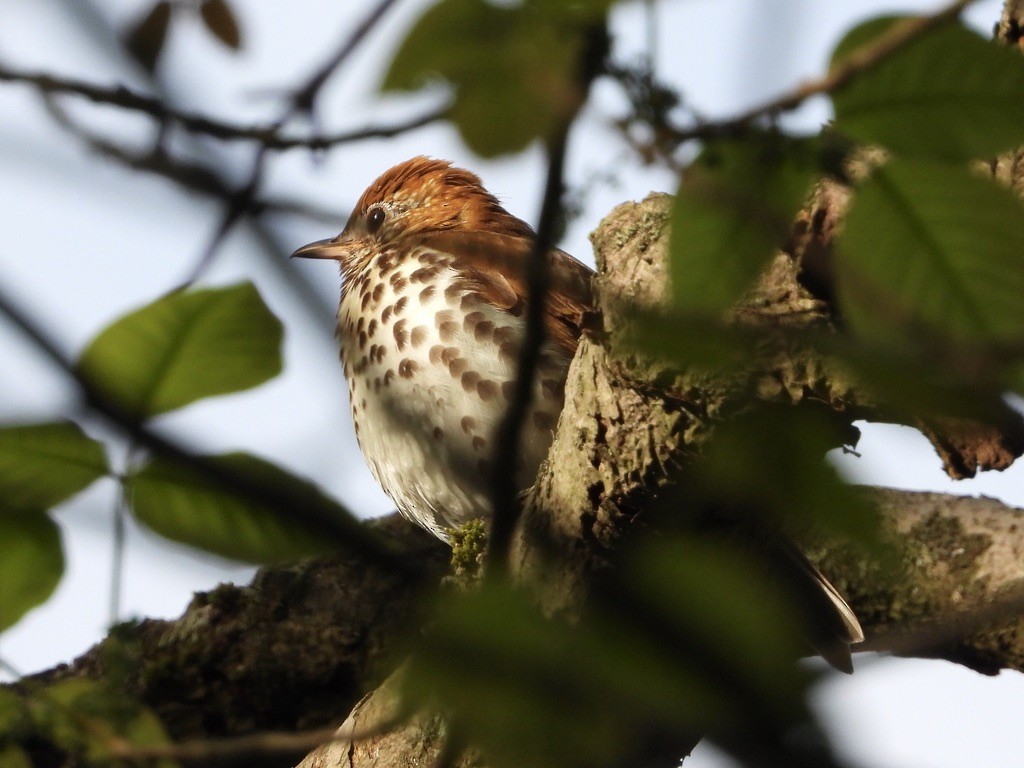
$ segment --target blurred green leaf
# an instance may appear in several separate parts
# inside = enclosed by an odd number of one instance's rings
[[[856,77],[833,95],[837,130],[862,143],[882,145],[899,155],[963,161],[991,156],[1024,144],[1024,60],[1016,51],[987,40],[957,22],[949,22],[925,34]],[[901,20],[886,16],[857,26],[844,39],[833,54],[833,64],[875,39]]]
[[[591,0],[574,3],[552,3],[547,0],[527,0],[517,5],[500,5],[481,0],[442,0],[421,16],[396,53],[381,86],[381,91],[413,91],[435,81],[451,86],[456,97],[450,115],[467,145],[484,158],[522,150],[534,139],[548,137],[575,112],[584,97],[581,60],[587,36],[603,18],[612,0]]]
[[[200,6],[201,19],[207,30],[225,45],[230,48],[237,51],[241,46],[241,35],[239,26],[234,12],[225,0],[204,0]]]
[[[787,708],[791,716],[805,678],[797,674],[793,661],[807,651],[799,633],[799,614],[784,602],[777,585],[766,582],[764,575],[744,552],[720,542],[710,542],[696,536],[678,535],[650,537],[631,554],[625,569],[636,590],[671,624],[686,645],[679,650],[701,661],[707,672],[714,663],[720,683],[735,699],[744,700],[753,708],[775,713],[783,720]]]
[[[6,745],[0,745],[0,768],[33,768],[32,763],[27,754],[20,748],[11,744]]]
[[[843,315],[859,334],[885,347],[945,334],[961,341],[1020,343],[1024,338],[1024,206],[1014,193],[961,168],[924,161],[898,160],[879,168],[858,190],[837,243],[835,264],[839,299]]]
[[[543,616],[526,594],[505,585],[486,585],[479,591],[446,596],[414,655],[404,679],[408,704],[438,706],[451,713],[462,734],[483,749],[489,764],[501,766],[557,766],[564,768],[623,765],[639,744],[657,734],[747,735],[747,744],[797,722],[808,724],[802,694],[809,679],[794,663],[806,648],[799,636],[797,614],[786,605],[741,551],[718,542],[674,536],[633,542],[612,581],[596,583],[584,611],[572,624]]]
[[[505,587],[491,587],[446,601],[411,661],[405,683],[411,702],[438,704],[450,711],[472,742],[481,746],[491,763],[501,766],[556,766],[563,768],[617,764],[635,740],[662,726],[677,725],[697,732],[735,721],[736,713],[698,662],[653,630],[632,624],[627,617],[588,616],[575,626],[543,617],[524,595]]]
[[[0,742],[6,737],[16,739],[28,733],[32,729],[26,702],[22,695],[7,687],[0,687]]]
[[[763,335],[744,327],[728,324],[723,320],[700,313],[681,310],[664,312],[635,312],[625,326],[622,344],[685,370],[696,369],[719,373],[749,368],[756,358],[758,341],[763,341]]]
[[[843,482],[824,458],[829,450],[856,442],[860,434],[825,408],[794,408],[790,406],[762,406],[719,425],[704,455],[697,460],[688,474],[687,493],[700,498],[704,504],[758,528],[804,531],[809,529],[845,537],[863,546],[878,547],[879,537],[876,513],[855,490]]]
[[[116,737],[134,746],[155,746],[169,743],[169,738],[159,718],[145,705],[102,681],[82,678],[73,678],[55,682],[36,694],[30,702],[37,728],[57,745],[74,755],[81,755],[87,765],[105,764],[111,761],[110,742]],[[164,768],[174,768],[176,761],[154,759],[151,764]]]
[[[44,513],[10,509],[0,506],[0,539],[3,543],[0,559],[0,631],[7,629],[19,621],[29,610],[46,601],[58,585],[64,570],[64,559],[60,533],[57,527]]]
[[[15,509],[36,510],[48,509],[86,488],[109,471],[102,444],[86,436],[79,426],[70,422],[57,422],[0,427],[0,496],[5,506]]]
[[[296,559],[329,551],[332,540],[296,520],[289,519],[270,507],[252,503],[241,498],[216,480],[168,460],[154,459],[130,472],[127,478],[131,510],[137,519],[161,535],[226,557],[249,562],[266,563]],[[252,478],[290,494],[300,503],[321,509],[335,507],[339,516],[348,515],[346,511],[328,498],[314,484],[290,474],[271,463],[244,453],[203,457],[217,467]]]
[[[152,73],[155,69],[157,62],[165,44],[171,16],[172,4],[167,0],[159,0],[141,20],[127,31],[125,35],[125,46],[132,55],[148,72]]]
[[[253,388],[278,374],[282,368],[280,350],[283,333],[279,320],[269,311],[251,282],[229,287],[173,293],[122,317],[99,334],[83,353],[78,365],[80,373],[123,409],[142,419],[176,409],[202,398]]]
[[[681,310],[718,315],[734,304],[765,267],[776,249],[784,245],[796,214],[820,173],[816,142],[772,133],[746,135],[742,140],[713,144],[686,172],[675,198],[671,220],[671,281],[675,303]]]

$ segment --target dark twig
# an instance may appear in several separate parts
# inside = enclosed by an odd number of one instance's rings
[[[292,99],[291,115],[301,112],[311,111],[316,98],[323,86],[330,77],[347,59],[363,40],[381,20],[389,9],[395,4],[396,0],[382,0],[378,4],[353,31],[337,52],[324,62],[303,87],[298,90]]]
[[[370,533],[349,513],[340,514],[338,506],[319,503],[304,496],[298,496],[263,478],[214,464],[153,432],[108,397],[76,367],[73,361],[27,312],[22,309],[0,286],[0,312],[32,340],[51,362],[78,387],[88,407],[137,444],[169,459],[236,494],[249,502],[273,509],[275,513],[304,525],[319,536],[328,538],[342,550],[360,555],[384,568],[410,574],[412,568],[377,536]]]
[[[567,122],[550,144],[544,195],[532,253],[527,268],[527,304],[525,318],[525,335],[517,363],[516,383],[509,407],[500,425],[491,481],[493,509],[488,541],[487,574],[494,579],[505,575],[513,533],[521,511],[516,469],[524,419],[532,400],[535,375],[545,337],[544,312],[550,272],[548,253],[554,245],[561,214],[565,154],[569,126]]]
[[[438,107],[403,121],[348,130],[325,135],[297,136],[282,136],[277,121],[271,124],[248,126],[233,125],[202,116],[176,110],[160,98],[137,93],[124,86],[106,87],[80,80],[44,73],[20,71],[0,66],[0,81],[29,84],[44,95],[74,95],[96,103],[146,114],[163,123],[172,123],[192,133],[227,141],[254,141],[272,151],[296,149],[324,150],[339,145],[373,139],[390,138],[422,127],[443,118],[448,107]]]
[[[874,68],[918,38],[935,28],[954,19],[976,0],[956,0],[931,15],[909,18],[892,26],[888,31],[838,62],[824,77],[804,83],[784,94],[731,118],[701,124],[689,129],[675,130],[672,137],[677,144],[692,140],[718,138],[741,134],[761,118],[772,118],[796,108],[813,96],[835,93],[856,77]]]
[[[271,133],[276,134],[295,116],[302,113],[311,113],[317,96],[328,79],[347,59],[393,4],[396,0],[382,0],[355,29],[345,42],[293,95],[287,108],[270,126]],[[268,147],[261,143],[256,149],[247,181],[228,198],[226,207],[217,228],[185,282],[186,286],[197,280],[213,262],[220,246],[233,227],[245,214],[258,191],[265,173]]]

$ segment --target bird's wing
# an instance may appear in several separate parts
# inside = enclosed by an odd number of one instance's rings
[[[432,233],[423,239],[423,245],[455,256],[469,288],[494,306],[518,316],[525,311],[527,291],[527,268],[533,247],[533,239],[483,231],[443,231]],[[578,343],[584,312],[593,307],[591,281],[593,271],[563,250],[554,249],[549,252],[549,279],[545,305],[545,327],[548,339],[571,355]]]

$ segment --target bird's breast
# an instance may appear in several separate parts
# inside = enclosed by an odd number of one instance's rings
[[[524,324],[521,318],[490,304],[468,286],[450,255],[421,247],[407,253],[383,252],[344,285],[337,323],[342,357],[359,446],[374,475],[404,514],[435,532],[489,513],[488,488],[497,429],[512,397]],[[532,404],[524,426],[518,474],[523,488],[530,485],[547,450],[562,406],[564,377],[568,361],[564,352],[548,344],[543,351]]]

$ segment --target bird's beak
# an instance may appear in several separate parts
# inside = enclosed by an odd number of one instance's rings
[[[333,259],[341,261],[348,253],[350,248],[350,242],[345,238],[340,237],[316,241],[300,247],[291,254],[291,258]]]

